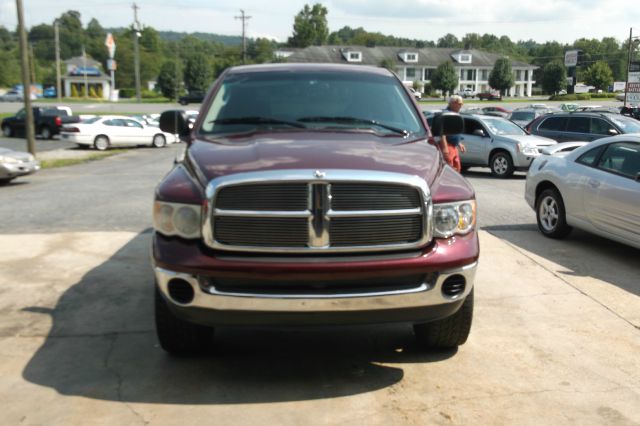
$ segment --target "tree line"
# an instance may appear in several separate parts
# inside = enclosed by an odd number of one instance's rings
[[[539,43],[533,40],[515,42],[506,36],[470,33],[459,39],[454,34],[447,34],[435,41],[401,38],[346,26],[334,32],[329,32],[327,20],[328,9],[320,4],[304,6],[294,18],[292,36],[284,43],[279,44],[272,40],[261,38],[248,40],[246,63],[261,63],[277,61],[273,52],[280,47],[305,47],[313,45],[333,45],[392,46],[413,48],[436,47],[477,49],[501,55],[506,58],[527,62],[539,67],[533,74],[537,83],[546,93],[555,93],[566,85],[567,69],[563,65],[564,53],[568,50],[580,50],[579,63],[575,71],[577,81],[583,81],[603,90],[614,81],[625,81],[628,44],[609,36],[600,40],[581,38],[568,45],[557,42]],[[162,95],[171,99],[183,92],[205,90],[225,68],[242,63],[242,46],[222,43],[210,35],[198,34],[161,33],[148,26],[139,31],[141,81],[156,80]],[[104,42],[107,32],[96,19],[91,19],[85,27],[78,11],[67,11],[53,21],[58,22],[61,56],[62,60],[85,54],[105,65],[108,54]],[[54,22],[31,27],[28,31],[29,51],[32,63],[30,72],[34,82],[55,86]],[[121,88],[134,88],[134,29],[130,27],[111,30],[117,45],[115,56],[117,62],[116,87]],[[0,87],[7,87],[20,83],[20,65],[17,33],[0,26]],[[435,79],[451,80],[451,76],[439,75],[453,68],[443,64],[444,69],[436,72]],[[393,68],[393,60],[378,65]],[[151,92],[144,92],[143,96],[159,96]]]

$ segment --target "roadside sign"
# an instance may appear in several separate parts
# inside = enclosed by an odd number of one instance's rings
[[[109,56],[112,60],[114,58],[116,46],[112,33],[108,33],[105,40],[105,45],[108,50]]]
[[[564,65],[568,67],[574,67],[577,65],[578,59],[578,50],[572,50],[565,52]]]
[[[630,83],[636,83],[640,82],[640,72],[629,72],[628,79]]]
[[[117,69],[117,64],[115,60],[113,59],[108,59],[107,62],[107,70],[112,71],[116,71]]]

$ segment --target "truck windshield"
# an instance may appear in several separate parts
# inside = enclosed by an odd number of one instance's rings
[[[304,71],[300,72],[282,71],[232,73],[225,78],[215,96],[200,130],[203,135],[219,135],[248,132],[256,130],[313,130],[368,131],[387,136],[423,135],[426,131],[406,91],[399,81],[390,76],[361,73],[326,71]]]
[[[503,119],[495,118],[497,119],[485,119],[483,120],[492,133],[499,135],[526,135],[526,132],[521,128],[515,124],[507,120]]]

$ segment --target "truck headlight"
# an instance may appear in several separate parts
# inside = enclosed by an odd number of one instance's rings
[[[475,200],[467,200],[469,201],[438,204],[434,204],[434,210],[433,214],[434,220],[434,237],[447,238],[455,234],[466,234],[474,229],[476,221],[476,204]]]
[[[187,239],[196,239],[201,237],[201,220],[202,214],[200,205],[162,202],[163,201],[155,201],[153,215],[154,228],[159,232],[167,236],[178,236]]]
[[[537,155],[540,153],[539,152],[536,146],[532,146],[527,144],[522,143],[518,143],[517,146],[518,150],[525,155]]]
[[[12,157],[4,156],[0,156],[0,162],[10,164],[18,164],[21,162],[17,159]]]

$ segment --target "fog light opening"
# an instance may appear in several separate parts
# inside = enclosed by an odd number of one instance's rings
[[[194,292],[193,288],[190,283],[183,279],[175,278],[169,281],[167,285],[169,295],[171,299],[178,303],[183,304],[187,304],[194,300]]]
[[[455,298],[463,294],[465,290],[466,286],[466,280],[464,276],[459,274],[455,274],[446,278],[442,285],[442,293],[447,297],[451,298]]]

